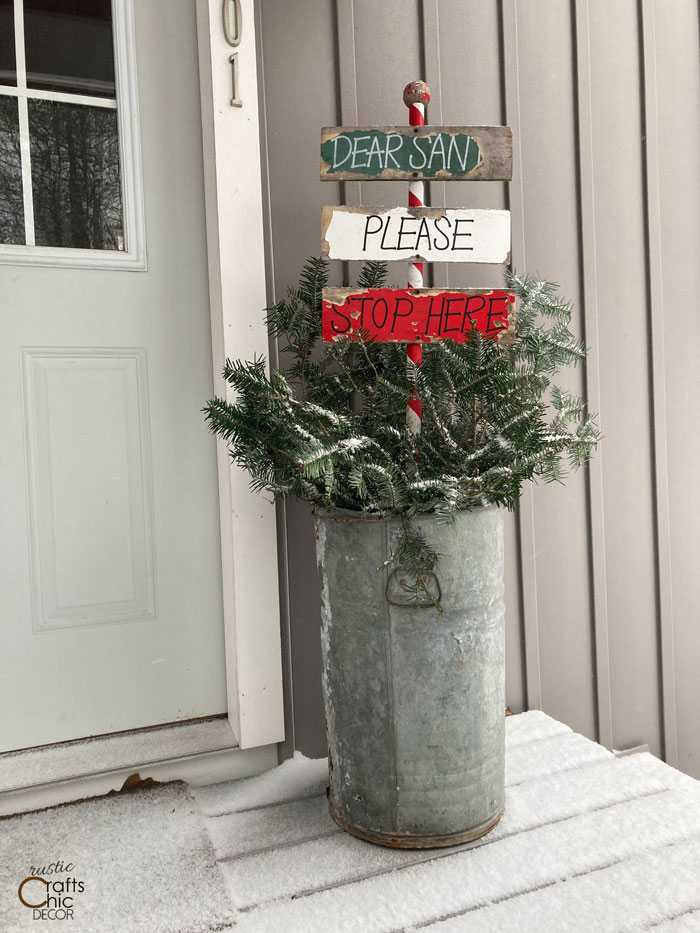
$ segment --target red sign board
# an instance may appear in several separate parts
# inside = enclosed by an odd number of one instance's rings
[[[322,337],[325,342],[332,342],[340,338],[362,333],[367,337],[379,342],[398,342],[413,343],[447,339],[465,343],[469,338],[473,327],[486,337],[496,338],[509,328],[509,313],[514,307],[515,295],[501,290],[456,289],[447,291],[438,289],[369,289],[361,290],[328,288],[323,291]]]

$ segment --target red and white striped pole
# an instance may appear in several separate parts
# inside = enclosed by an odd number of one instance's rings
[[[418,80],[409,83],[403,91],[403,101],[409,109],[409,125],[414,126],[422,126],[425,122],[425,107],[430,100],[430,90],[425,82]],[[406,416],[408,430],[415,435],[420,433],[422,412],[421,403],[414,388],[408,403]],[[424,181],[409,181],[408,207],[424,207]],[[408,270],[408,288],[423,288],[423,263],[410,262]],[[407,357],[420,367],[422,360],[422,345],[418,343],[407,344]]]

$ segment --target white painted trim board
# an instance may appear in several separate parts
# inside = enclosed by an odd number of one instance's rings
[[[206,212],[215,393],[220,396],[227,394],[221,373],[226,357],[247,359],[268,354],[268,337],[264,322],[266,289],[254,11],[252,0],[242,0],[243,27],[239,55],[238,92],[244,106],[231,108],[230,50],[223,33],[219,0],[197,0]],[[283,741],[284,734],[278,566],[275,509],[267,497],[250,492],[247,474],[231,463],[225,444],[218,442],[218,457],[224,599],[224,617],[229,721],[242,749]]]

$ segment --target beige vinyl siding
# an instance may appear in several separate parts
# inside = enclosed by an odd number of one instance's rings
[[[566,387],[587,396],[606,437],[589,469],[571,477],[566,486],[527,487],[517,513],[507,519],[507,696],[513,711],[536,707],[614,749],[648,743],[652,751],[700,778],[700,732],[694,722],[700,701],[700,489],[696,470],[700,457],[700,317],[696,296],[700,295],[700,72],[698,6],[690,0],[485,0],[383,0],[266,0],[259,11],[266,128],[270,298],[295,280],[305,258],[320,251],[320,216],[322,204],[403,204],[407,186],[401,182],[320,183],[318,171],[320,126],[405,123],[402,86],[420,76],[432,86],[426,122],[437,124],[507,124],[513,126],[515,166],[513,183],[430,183],[428,203],[456,207],[509,208],[513,215],[513,267],[556,280],[575,305],[574,327],[592,350],[587,366],[566,375]],[[313,530],[307,506],[293,502],[280,510],[286,619],[288,717],[297,747],[312,755],[324,752]],[[501,283],[498,268],[435,265],[431,272],[434,285],[491,286]],[[357,270],[333,263],[333,285]],[[391,271],[396,285],[405,284],[405,270],[398,263]]]

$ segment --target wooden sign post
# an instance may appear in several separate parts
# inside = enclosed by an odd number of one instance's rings
[[[510,215],[508,211],[432,208],[424,206],[424,180],[478,180],[509,181],[512,176],[512,133],[510,127],[486,127],[424,126],[425,105],[431,100],[428,85],[416,80],[405,88],[403,98],[409,109],[409,127],[347,127],[323,128],[321,135],[321,181],[409,180],[408,206],[403,208],[327,206],[322,209],[322,253],[330,259],[408,261],[408,289],[324,289],[322,331],[323,341],[370,339],[382,342],[406,342],[408,359],[421,366],[423,344],[438,340],[468,341],[474,331],[500,342],[512,341],[511,311],[515,300],[513,293],[497,290],[469,289],[423,289],[423,262],[455,262],[506,263],[510,261]],[[408,401],[407,426],[413,434],[421,432],[421,404],[414,391]]]

